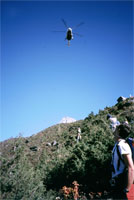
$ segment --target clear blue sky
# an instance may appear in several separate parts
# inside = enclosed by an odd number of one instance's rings
[[[20,133],[24,136],[29,136],[57,123],[65,116],[69,116],[77,120],[86,118],[91,112],[98,113],[99,109],[103,109],[107,106],[111,106],[116,105],[118,96],[123,96],[128,97],[133,94],[133,6],[131,1],[110,2],[104,1],[100,1],[93,2],[89,1],[81,2],[71,1],[65,2],[61,1],[57,2],[34,1],[26,2],[11,2],[4,1],[1,6],[2,13],[1,20],[2,59],[1,76],[1,107],[2,111],[1,120],[2,124],[1,129],[1,139],[2,141],[11,137],[16,137]],[[75,36],[69,48],[65,39],[65,33],[61,32],[51,32],[55,30],[67,31],[60,18],[65,19],[69,27],[73,27],[81,22],[86,23],[78,28],[74,31],[84,36],[82,37]]]

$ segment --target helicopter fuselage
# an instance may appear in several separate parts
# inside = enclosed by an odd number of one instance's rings
[[[70,28],[67,29],[66,39],[69,41],[72,39],[73,39],[72,29]]]

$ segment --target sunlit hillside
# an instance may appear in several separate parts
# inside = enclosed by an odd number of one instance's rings
[[[96,198],[101,199],[104,194],[104,191],[108,191],[108,185],[110,172],[109,167],[111,156],[111,152],[114,143],[112,131],[110,128],[110,123],[107,119],[107,114],[114,116],[121,122],[123,122],[127,120],[131,127],[131,136],[134,137],[134,98],[132,97],[120,101],[115,105],[111,107],[107,107],[103,110],[99,110],[98,114],[90,113],[85,119],[71,123],[58,124],[48,128],[30,137],[24,138],[25,137],[12,138],[0,143],[0,150],[1,158],[0,162],[1,170],[1,199],[17,199],[15,200],[24,199],[39,199],[52,200],[57,198],[64,199],[64,195],[61,191],[62,187],[65,186],[69,187],[73,181],[77,181],[80,184],[79,189],[80,199],[91,199],[91,193],[98,194],[97,192],[100,192]],[[81,129],[81,139],[78,140],[77,135],[79,126]]]

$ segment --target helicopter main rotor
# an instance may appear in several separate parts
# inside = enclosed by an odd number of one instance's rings
[[[83,35],[76,33],[75,33],[71,30],[74,29],[74,30],[84,24],[84,22],[79,23],[79,24],[72,28],[68,27],[67,23],[63,18],[61,19],[64,25],[67,29],[66,33],[66,37],[65,40],[68,40],[68,46],[70,46],[70,42],[73,38],[73,34],[78,36],[82,37]],[[66,32],[64,31],[53,31],[56,32]]]

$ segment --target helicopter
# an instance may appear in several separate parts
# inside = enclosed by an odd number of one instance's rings
[[[74,39],[73,38],[72,28],[68,28],[66,34],[66,36],[65,41],[67,38],[68,42],[68,46],[70,46],[70,40]]]
[[[68,46],[70,46],[70,41],[73,39],[73,35],[76,35],[81,37],[83,36],[77,33],[75,33],[71,30],[74,29],[75,29],[84,24],[84,22],[82,22],[73,28],[68,27],[66,21],[63,19],[61,19],[65,27],[67,28],[65,40],[68,40]],[[54,31],[57,32],[66,32],[64,31]]]

